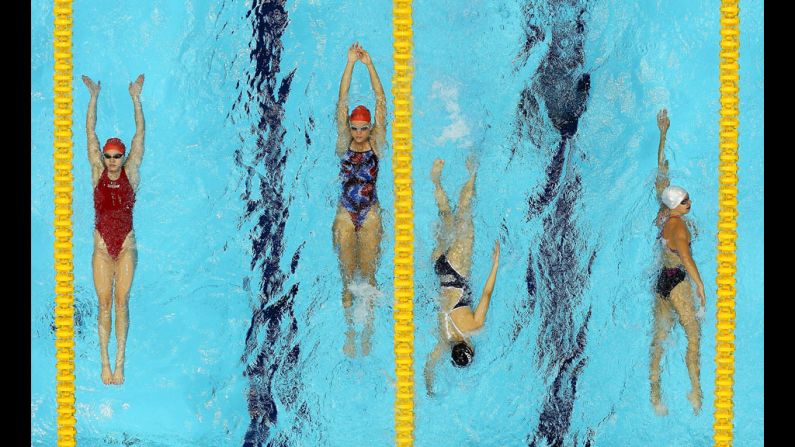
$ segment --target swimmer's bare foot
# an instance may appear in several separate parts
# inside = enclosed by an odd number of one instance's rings
[[[474,154],[470,154],[466,159],[466,166],[470,176],[474,176],[476,172],[477,168],[477,159],[476,159]]]
[[[433,163],[431,174],[432,181],[437,182],[439,181],[444,165],[444,160],[440,159],[436,159]]]
[[[694,414],[698,415],[700,411],[702,403],[702,394],[700,389],[693,389],[687,394],[687,398],[690,402],[693,407]]]
[[[356,354],[355,343],[355,332],[351,330],[346,332],[346,341],[343,348],[344,353],[350,358],[354,358]]]
[[[112,383],[116,385],[120,385],[124,383],[124,368],[123,364],[117,364],[114,372],[112,378]]]
[[[661,398],[660,387],[659,382],[651,382],[651,402],[653,406],[656,416],[665,416],[668,414],[668,410],[666,406],[661,403]]]
[[[362,355],[365,356],[369,355],[371,348],[371,339],[374,332],[373,325],[371,324],[367,324],[364,329],[362,333],[362,343],[361,347],[362,351]]]
[[[103,364],[102,366],[101,377],[102,382],[106,385],[114,383],[112,381],[112,373],[109,364]]]

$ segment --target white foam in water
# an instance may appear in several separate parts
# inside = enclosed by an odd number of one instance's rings
[[[378,298],[383,295],[377,288],[364,281],[359,281],[350,283],[349,288],[353,296],[353,319],[355,324],[362,324],[368,319],[368,309],[371,302],[374,305]]]
[[[439,81],[434,81],[432,87],[433,91],[432,98],[440,98],[443,102],[451,123],[444,128],[441,135],[434,137],[435,144],[441,145],[448,141],[461,144],[466,147],[471,146],[472,142],[469,138],[470,131],[470,127],[461,111],[458,97],[459,93],[457,86],[451,83],[445,84]]]
[[[112,406],[108,403],[102,403],[99,408],[100,412],[101,415],[106,418],[111,418],[113,415],[113,410]]]

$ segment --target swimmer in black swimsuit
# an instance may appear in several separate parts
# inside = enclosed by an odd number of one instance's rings
[[[473,227],[471,201],[474,194],[475,170],[474,160],[470,158],[466,161],[470,177],[461,189],[458,205],[454,214],[451,209],[440,180],[444,162],[440,159],[435,160],[431,175],[435,188],[434,192],[441,219],[441,226],[437,234],[436,246],[433,253],[434,269],[439,278],[441,292],[439,299],[439,321],[440,329],[439,340],[434,350],[429,354],[424,370],[425,383],[429,396],[433,393],[432,389],[435,366],[444,351],[450,349],[453,364],[458,367],[469,366],[474,356],[474,349],[470,339],[473,334],[484,326],[490,300],[495,283],[499,257],[499,245],[496,240],[492,257],[492,267],[476,309],[472,310],[472,294],[468,277],[472,265]]]
[[[663,268],[659,274],[655,289],[656,293],[664,299],[668,300],[671,292],[678,284],[685,280],[686,276],[686,270],[681,266],[670,268]]]
[[[440,283],[440,287],[450,287],[460,289],[463,291],[458,301],[453,307],[453,309],[466,306],[470,306],[472,302],[472,293],[469,285],[469,281],[458,273],[449,263],[445,254],[443,254],[437,258],[434,266],[435,272],[439,277]]]
[[[702,398],[700,383],[700,319],[703,318],[705,303],[704,285],[691,255],[690,244],[691,236],[683,216],[689,212],[692,205],[689,195],[682,187],[670,186],[667,172],[668,166],[664,156],[665,135],[670,124],[665,108],[658,115],[657,119],[660,132],[660,141],[658,149],[658,174],[656,189],[661,205],[657,221],[660,231],[662,267],[655,286],[654,330],[651,348],[650,380],[651,384],[651,399],[655,412],[659,415],[667,415],[667,409],[661,401],[660,374],[660,364],[663,351],[663,342],[674,325],[674,313],[679,317],[679,321],[686,333],[688,344],[685,358],[691,382],[691,389],[687,396],[696,414],[700,411]],[[696,293],[700,300],[701,310],[696,312],[692,296],[691,280],[696,286]]]

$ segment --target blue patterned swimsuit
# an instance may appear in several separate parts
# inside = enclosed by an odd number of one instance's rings
[[[342,192],[340,203],[350,214],[356,231],[360,229],[372,205],[377,202],[376,185],[378,170],[378,158],[372,149],[364,152],[356,152],[348,149],[341,158],[340,178],[342,182]]]

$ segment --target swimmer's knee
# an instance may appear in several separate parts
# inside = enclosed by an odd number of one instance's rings
[[[115,297],[114,301],[117,311],[122,310],[126,310],[128,307],[129,299],[129,295],[130,294],[126,293]]]
[[[700,327],[698,323],[694,317],[691,321],[683,322],[683,327],[689,344],[697,344],[700,339]]]
[[[344,291],[343,290],[342,302],[343,306],[345,309],[349,309],[352,305],[352,294],[346,287]]]
[[[109,298],[106,300],[100,300],[99,303],[99,317],[109,316],[111,312],[111,299]]]
[[[651,349],[653,350],[662,349],[667,333],[665,334],[659,334],[654,336],[651,345]]]
[[[690,343],[697,343],[700,339],[700,331],[698,327],[694,325],[695,327],[691,328],[690,330],[686,329],[685,331],[688,339]]]

